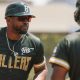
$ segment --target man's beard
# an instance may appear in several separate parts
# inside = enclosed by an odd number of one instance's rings
[[[26,31],[20,31],[19,29],[18,33],[21,34],[26,34],[27,33],[27,29]]]
[[[25,30],[24,30],[20,28],[20,29],[16,27],[14,27],[14,28],[16,32],[16,33],[21,34],[26,34],[28,30],[28,25],[27,27],[27,25],[21,27],[26,27],[27,29]]]

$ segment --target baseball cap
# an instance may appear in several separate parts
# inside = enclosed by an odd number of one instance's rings
[[[7,6],[5,13],[5,17],[12,16],[31,16],[32,18],[36,18],[35,17],[31,12],[30,8],[26,3],[22,2],[14,2],[16,3],[11,3],[11,4]]]

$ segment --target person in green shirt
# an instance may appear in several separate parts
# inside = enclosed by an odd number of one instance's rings
[[[46,80],[47,71],[46,60],[44,54],[44,50],[43,45],[40,39],[32,34],[28,32],[29,24],[30,23],[32,18],[35,18],[34,14],[33,16],[32,14],[29,7],[26,3],[22,2],[14,2],[16,3],[12,3],[7,6],[5,13],[5,18],[7,26],[7,27],[0,28],[0,80],[28,80],[28,77],[30,72],[33,66],[35,75],[33,79],[34,80]]]
[[[52,73],[51,80],[65,80],[66,74],[69,73],[70,80],[80,80],[80,30],[79,30],[75,32],[74,32],[70,34],[69,34],[62,39],[57,45],[54,49],[53,52],[53,54],[49,60],[49,61],[51,64],[53,69]],[[76,22],[80,25],[80,0],[78,0],[76,3],[76,8],[77,8],[75,12],[74,13],[74,18]]]

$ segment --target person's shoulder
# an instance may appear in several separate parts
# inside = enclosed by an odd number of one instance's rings
[[[7,27],[0,27],[0,31],[6,28]]]
[[[69,47],[77,43],[80,43],[80,32],[72,32],[74,33],[70,33],[65,36],[60,40],[59,44],[57,44],[57,46],[62,47],[67,46],[67,48],[71,48]]]
[[[71,41],[80,39],[80,32],[74,32],[72,33],[71,33],[66,36],[65,35],[65,39],[66,39]]]
[[[27,33],[26,35],[27,35],[29,39],[35,42],[41,42],[40,38],[35,35],[31,33]]]
[[[80,32],[80,29],[79,29],[74,32]]]
[[[6,31],[7,27],[0,27],[0,33],[4,33]]]

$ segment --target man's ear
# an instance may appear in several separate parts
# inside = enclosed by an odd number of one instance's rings
[[[10,22],[10,17],[5,17],[6,21],[9,22]]]

